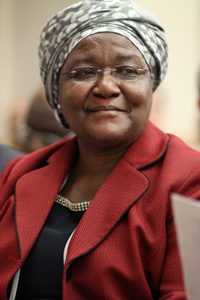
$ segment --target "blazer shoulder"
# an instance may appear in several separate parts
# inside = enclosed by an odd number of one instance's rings
[[[178,158],[186,161],[190,160],[190,163],[200,163],[200,151],[197,150],[188,145],[182,140],[178,137],[172,134],[169,134],[170,140],[168,150],[168,154],[172,157],[178,157]]]

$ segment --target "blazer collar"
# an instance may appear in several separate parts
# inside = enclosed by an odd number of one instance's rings
[[[160,130],[149,121],[145,129],[139,138],[131,145],[127,151],[124,156],[124,159],[137,169],[142,169],[152,164],[157,162],[166,152],[168,147],[169,141],[169,136]]]

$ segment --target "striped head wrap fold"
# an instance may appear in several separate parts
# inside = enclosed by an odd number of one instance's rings
[[[122,35],[132,42],[142,54],[150,70],[153,86],[153,90],[155,90],[166,74],[168,63],[168,48],[166,43],[164,30],[158,20],[152,14],[133,2],[128,0],[84,0],[66,8],[58,13],[49,20],[43,30],[40,37],[39,51],[40,71],[41,77],[45,87],[47,99],[49,103],[53,108],[57,107],[58,82],[59,74],[69,54],[80,41],[87,37],[96,33],[102,33],[109,32]]]

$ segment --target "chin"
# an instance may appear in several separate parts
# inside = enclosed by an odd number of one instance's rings
[[[90,139],[90,143],[102,149],[104,149],[112,147],[117,147],[119,146],[123,148],[124,146],[124,148],[131,144],[133,141],[133,137],[131,134],[131,138],[126,132],[107,131],[106,133],[100,133],[96,132],[92,134],[91,133],[88,135]]]

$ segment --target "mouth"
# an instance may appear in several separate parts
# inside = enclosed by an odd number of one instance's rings
[[[106,112],[119,111],[123,112],[126,111],[122,109],[114,106],[104,106],[100,105],[102,106],[98,106],[88,109],[89,112]]]

